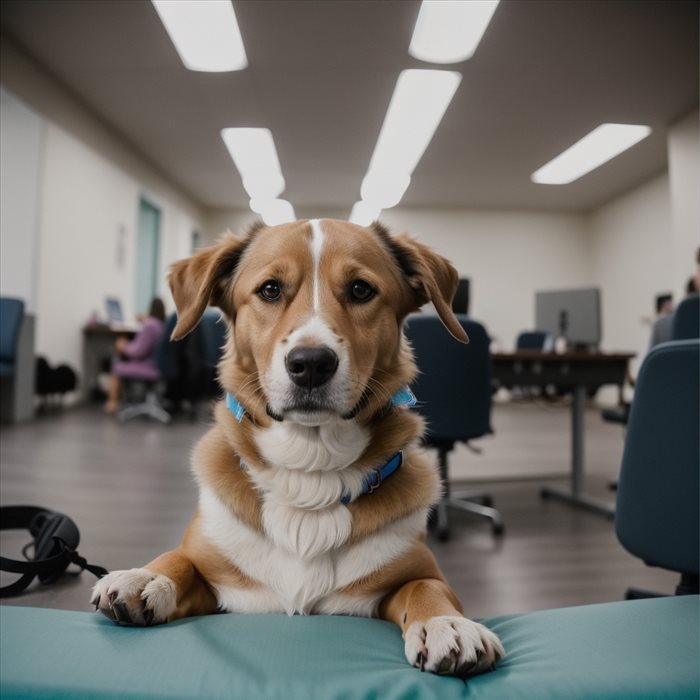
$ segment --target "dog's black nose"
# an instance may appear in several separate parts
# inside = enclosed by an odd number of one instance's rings
[[[289,352],[285,361],[287,371],[292,381],[298,386],[309,389],[323,385],[332,378],[338,368],[338,356],[327,346],[315,347],[298,346]]]

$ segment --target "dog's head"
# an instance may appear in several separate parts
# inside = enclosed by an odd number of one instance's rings
[[[450,334],[466,343],[467,336],[451,310],[451,303],[459,276],[446,259],[405,235],[393,237],[379,224],[367,228],[336,220],[299,221],[274,227],[255,226],[243,237],[227,234],[217,244],[173,265],[169,279],[179,318],[172,337],[180,340],[194,328],[208,305],[219,306],[231,324],[225,357],[220,368],[220,381],[257,420],[291,421],[305,425],[320,425],[335,417],[367,419],[386,406],[395,392],[412,380],[416,369],[402,334],[403,319],[430,300]]]

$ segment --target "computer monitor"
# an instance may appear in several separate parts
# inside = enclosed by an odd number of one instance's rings
[[[468,314],[470,298],[470,280],[467,278],[460,278],[459,280],[458,287],[452,302],[452,312],[459,314]]]
[[[112,297],[107,297],[105,300],[105,307],[107,316],[107,320],[109,324],[118,323],[123,323],[124,320],[120,300]]]
[[[600,290],[596,288],[583,288],[579,289],[557,290],[536,292],[535,303],[536,329],[549,333],[554,338],[562,336],[566,339],[570,347],[581,349],[597,349],[601,339],[601,323]]]

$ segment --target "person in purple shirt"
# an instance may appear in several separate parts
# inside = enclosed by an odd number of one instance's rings
[[[119,359],[112,364],[107,400],[103,407],[105,412],[114,413],[118,410],[122,389],[123,379],[157,380],[160,376],[156,363],[156,353],[164,331],[165,311],[164,305],[161,299],[153,298],[148,315],[143,321],[142,327],[138,334],[130,341],[123,337],[118,338],[115,345],[115,349]]]

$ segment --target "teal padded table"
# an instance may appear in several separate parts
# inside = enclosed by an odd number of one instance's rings
[[[698,699],[698,596],[613,603],[506,616],[483,621],[503,639],[508,655],[495,672],[464,681],[421,672],[406,665],[399,629],[388,622],[348,617],[317,616],[288,618],[280,615],[219,615],[187,619],[159,627],[139,629],[116,626],[98,614],[5,606],[0,609],[0,696],[5,700],[12,698],[221,698],[247,700],[348,700],[365,698],[378,700],[523,699],[531,700],[613,698],[636,700],[644,698]]]

